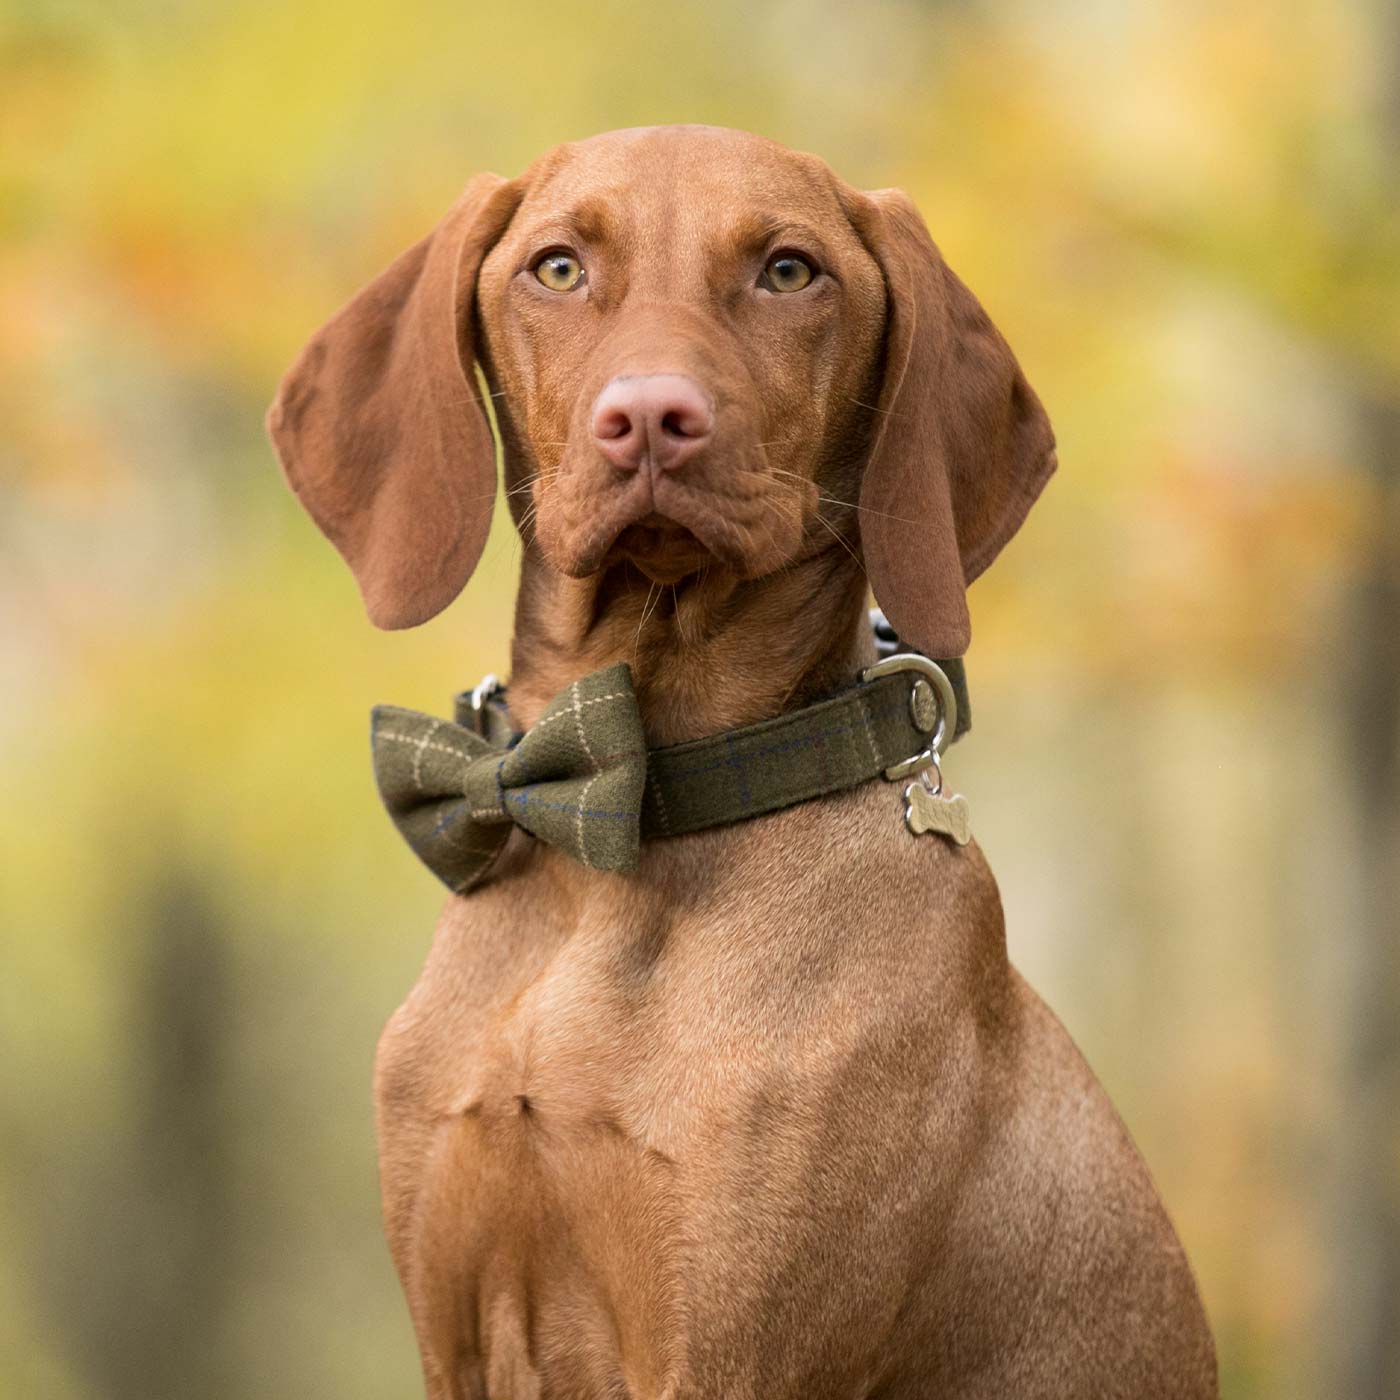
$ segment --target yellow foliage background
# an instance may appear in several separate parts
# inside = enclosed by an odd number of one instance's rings
[[[1062,469],[1018,541],[973,592],[975,733],[949,760],[1003,886],[1013,955],[1074,1032],[1142,1145],[1194,1261],[1219,1339],[1227,1397],[1400,1396],[1400,888],[1400,33],[1392,0],[1128,0],[1124,4],[789,0],[536,7],[369,0],[10,0],[0,5],[0,1034],[0,1395],[17,1399],[417,1395],[412,1337],[379,1233],[368,1078],[376,1032],[417,974],[438,896],[381,817],[367,766],[366,710],[379,699],[441,711],[452,691],[505,664],[517,545],[499,518],[486,561],[459,603],[416,633],[375,634],[346,575],[282,485],[260,424],[276,378],[310,330],[437,218],[476,169],[515,173],[545,146],[612,127],[682,119],[748,127],[824,157],[853,183],[910,189],[945,252],[1009,337],[1057,423]]]

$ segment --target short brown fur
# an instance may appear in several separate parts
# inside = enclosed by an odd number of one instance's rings
[[[1008,964],[998,891],[978,849],[903,831],[898,787],[880,782],[749,822],[644,846],[636,874],[599,874],[516,832],[487,885],[445,907],[422,977],[382,1035],[376,1074],[384,1217],[434,1400],[545,1397],[1047,1397],[1207,1397],[1217,1394],[1213,1348],[1189,1268],[1141,1160],[1098,1084],[1054,1018]],[[444,607],[471,573],[489,518],[490,444],[470,362],[482,362],[501,424],[509,502],[525,541],[509,703],[520,727],[577,676],[620,659],[632,662],[649,742],[667,744],[761,719],[847,684],[871,654],[863,619],[866,578],[905,638],[932,655],[960,655],[969,640],[963,589],[1012,535],[1055,464],[1050,424],[1002,338],[938,254],[906,196],[850,190],[817,161],[740,132],[675,126],[609,134],[551,152],[516,182],[479,176],[441,226],[322,330],[286,379],[270,421],[290,478],[358,576],[374,621],[407,626]],[[589,407],[617,375],[687,375],[714,404],[714,434],[682,472],[618,472],[590,440]],[[794,295],[763,290],[765,259],[797,247],[821,274]],[[533,263],[555,246],[578,253],[586,278],[567,295],[540,286]]]

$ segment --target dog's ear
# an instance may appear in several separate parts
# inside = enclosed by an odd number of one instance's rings
[[[266,422],[287,478],[316,523],[344,557],[356,577],[371,621],[383,628],[411,627],[436,615],[460,593],[480,557],[489,528],[495,493],[495,453],[492,435],[474,375],[473,316],[476,279],[482,259],[507,225],[519,199],[518,187],[493,174],[476,177],[431,235],[406,252],[315,334],[282,381]]]
[[[965,588],[988,566],[1017,529],[1056,465],[1054,436],[1047,416],[1007,345],[975,298],[943,261],[914,205],[901,190],[884,190],[858,198],[852,219],[883,270],[887,289],[887,322],[883,376],[871,452],[860,490],[860,528],[867,573],[877,601],[902,639],[935,658],[962,656],[971,638]]]

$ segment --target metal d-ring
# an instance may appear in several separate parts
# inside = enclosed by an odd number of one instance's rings
[[[938,755],[944,750],[956,730],[957,718],[957,704],[955,692],[949,678],[935,662],[919,654],[904,652],[881,659],[860,673],[862,682],[869,682],[897,671],[913,671],[931,685],[938,704],[938,721],[925,750],[884,770],[884,776],[892,781],[918,773],[936,763]]]

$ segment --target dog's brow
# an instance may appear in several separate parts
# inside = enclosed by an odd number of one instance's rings
[[[724,237],[731,245],[750,252],[776,239],[785,239],[817,249],[824,248],[825,241],[816,229],[781,212],[764,212],[754,211],[742,215],[727,226]]]
[[[609,207],[606,197],[591,196],[570,207],[553,213],[541,228],[565,229],[583,241],[593,243],[606,241],[615,231],[616,217]]]

